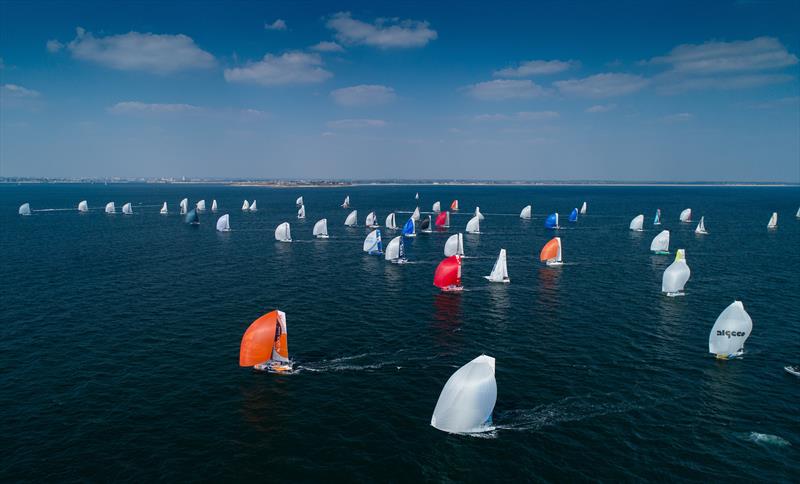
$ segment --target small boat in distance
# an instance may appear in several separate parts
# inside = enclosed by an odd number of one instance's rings
[[[304,205],[304,201],[303,196],[301,196],[296,199],[296,206],[299,207]]]
[[[463,290],[461,283],[461,257],[457,255],[453,255],[440,262],[435,271],[433,284],[444,292],[458,292]]]
[[[275,232],[275,240],[281,242],[292,242],[290,226],[289,222],[283,222],[276,227]]]
[[[452,374],[443,387],[431,418],[431,426],[445,432],[459,434],[479,433],[493,430],[492,421],[492,414],[496,403],[497,393],[497,386],[495,378],[495,358],[482,354],[457,370]]]
[[[22,216],[30,216],[31,214],[30,204],[28,203],[23,203],[19,208],[18,210],[18,214]]]
[[[132,207],[130,202],[126,203],[125,203],[122,208],[122,213],[128,215],[134,214],[133,213]]]
[[[168,209],[167,202],[165,201],[162,206],[159,213],[163,215],[168,214]]]
[[[532,207],[531,205],[527,205],[521,210],[520,214],[520,218],[523,219],[530,220],[532,217]]]
[[[350,199],[349,195],[347,195],[344,200],[341,206],[341,207],[346,209],[350,207]]]
[[[651,252],[652,252],[658,255],[669,255],[669,250],[670,234],[669,230],[663,230],[653,238],[650,248]]]
[[[371,255],[383,255],[383,248],[382,243],[381,234],[379,229],[375,229],[367,235],[364,241],[363,246],[363,251]]]
[[[185,216],[184,222],[187,224],[194,226],[198,226],[200,223],[199,217],[197,213],[196,209],[191,209]]]
[[[436,227],[444,229],[445,228],[449,228],[450,224],[450,215],[448,210],[444,212],[439,212],[435,222]]]
[[[741,301],[733,301],[718,317],[709,335],[709,353],[714,354],[717,359],[730,359],[743,355],[743,345],[751,333],[753,324],[750,316],[745,310]]]
[[[476,215],[471,218],[467,224],[465,229],[466,233],[473,234],[480,234],[480,218]]]
[[[353,210],[346,218],[344,224],[346,226],[351,227],[355,227],[357,224],[357,210]]]
[[[300,206],[297,213],[297,218],[300,219],[305,219],[306,217],[306,213],[304,205],[300,205]]]
[[[396,230],[399,228],[396,224],[396,217],[394,211],[387,216],[385,223],[385,225],[387,229]]]
[[[114,214],[115,212],[115,205],[113,201],[112,202],[108,202],[105,207],[105,213],[110,214]]]
[[[560,237],[555,237],[544,245],[540,253],[540,261],[545,262],[547,266],[558,266],[563,265],[562,258],[561,241]]]
[[[588,202],[584,201],[581,207],[580,212],[581,215],[585,215],[587,212],[587,203]]]
[[[211,211],[214,212],[214,213],[218,211],[218,207],[216,199],[214,199],[212,200]]]
[[[379,223],[378,225],[377,220],[378,219],[376,213],[373,211],[368,214],[365,221],[365,225],[370,228],[375,228],[379,227]]]
[[[704,224],[704,216],[701,216],[701,218],[698,225],[695,230],[695,234],[701,235],[705,235],[708,234]]]
[[[444,248],[444,256],[449,257],[455,255],[464,256],[463,234],[458,233],[449,237],[446,242]]]
[[[497,259],[489,276],[483,276],[491,282],[504,283],[509,283],[510,279],[508,275],[506,256],[506,249],[501,248]]]
[[[568,221],[571,222],[577,222],[578,220],[578,209],[576,208],[574,208],[569,217]]]
[[[629,228],[631,231],[642,232],[643,230],[644,215],[642,214],[635,216],[630,223]]]
[[[451,208],[451,211],[458,211],[459,209],[459,202],[457,199],[452,201],[450,208]]]
[[[796,214],[796,218],[800,218],[800,209],[799,207]]]
[[[660,209],[657,209],[656,212],[654,220],[653,225],[661,225],[661,213]]]
[[[258,318],[248,327],[242,338],[240,346],[240,357],[239,366],[244,367],[252,367],[256,370],[277,373],[286,373],[291,371],[293,365],[288,356],[288,347],[286,321],[285,312],[274,310]]]
[[[242,207],[242,211],[249,211],[249,202],[246,200],[244,200]]]
[[[556,211],[556,213],[551,214],[545,219],[544,224],[545,228],[550,229],[560,229],[559,222],[559,215]]]
[[[315,223],[312,233],[316,238],[325,239],[329,238],[327,227],[327,219],[323,218]]]
[[[257,201],[255,200],[254,199],[250,205],[249,210],[251,212],[255,212],[258,210],[257,207]]]
[[[186,198],[182,199],[179,205],[180,207],[180,214],[182,215],[186,215],[188,211],[188,200],[189,199]]]
[[[196,203],[196,207],[199,212],[205,212],[206,210],[206,203],[204,199],[202,200],[201,200]]]
[[[78,204],[78,211],[82,213],[88,212],[88,203],[85,199]]]
[[[662,277],[662,292],[669,297],[684,296],[683,288],[690,278],[691,272],[686,261],[684,249],[677,249],[676,256],[674,262],[666,269]]]
[[[415,200],[419,200],[419,194],[418,191],[415,195]]]
[[[403,236],[397,236],[392,239],[387,246],[385,252],[385,260],[389,261],[396,264],[403,264],[407,262],[405,255]]]
[[[441,212],[441,205],[439,201],[436,201],[432,206],[432,210],[434,213],[438,213]],[[800,217],[800,208],[798,211],[798,217]]]
[[[778,215],[777,212],[773,212],[773,213],[770,218],[767,227],[769,229],[773,229],[777,228]]]
[[[680,222],[686,223],[691,222],[691,218],[692,212],[691,208],[687,208],[682,211],[679,218],[680,218]]]
[[[229,218],[229,214],[225,214],[218,218],[216,225],[216,230],[220,232],[229,232],[230,230]]]

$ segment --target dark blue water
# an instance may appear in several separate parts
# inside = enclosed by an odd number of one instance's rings
[[[783,372],[783,365],[800,362],[800,220],[795,219],[800,188],[451,187],[358,187],[343,189],[280,189],[210,186],[82,185],[0,186],[0,318],[0,419],[2,423],[1,480],[292,480],[431,481],[492,479],[497,481],[582,480],[725,480],[792,481],[800,474],[800,380]],[[423,210],[459,197],[464,214],[479,206],[486,216],[480,236],[465,235],[464,294],[441,294],[430,283],[447,234],[421,235],[408,246],[414,264],[396,266],[361,252],[366,214],[375,209],[382,223],[390,209],[412,211],[417,190]],[[441,387],[453,371],[482,352],[497,357],[498,398],[494,418],[498,430],[482,437],[448,435],[428,425]],[[290,353],[301,371],[293,375],[259,374],[237,367],[240,337],[252,320],[275,307],[287,312]],[[707,336],[717,315],[736,298],[742,300],[755,325],[742,360],[719,362],[707,355]],[[661,274],[673,258],[648,254],[656,207],[672,235],[671,249],[685,248],[692,275],[682,299],[660,295]],[[566,266],[546,269],[537,261],[538,250],[553,235],[542,226],[544,215],[557,209],[564,217],[586,199],[590,214],[560,231]],[[230,212],[233,233],[216,233],[209,213],[198,228],[186,226],[175,213],[182,197],[217,199],[222,213]],[[493,285],[485,281],[500,248],[507,248],[511,285]],[[710,236],[694,236],[694,224],[679,224],[678,213],[687,206],[705,217]],[[346,211],[337,207],[348,192],[362,227],[343,228]],[[109,201],[134,203],[134,216],[104,215],[101,208]],[[293,244],[275,243],[273,230],[282,220],[292,223]],[[311,240],[312,225],[327,216],[331,240]],[[640,212],[647,216],[645,233],[630,233],[627,223]],[[294,199],[305,197],[308,220],[296,221]],[[258,200],[258,213],[241,213],[244,198]],[[27,200],[35,211],[31,217],[18,217],[17,206]],[[533,221],[518,219],[521,207],[534,204]],[[765,229],[771,212],[779,211],[778,230]],[[79,214],[74,208],[81,199],[88,199],[91,213]],[[462,230],[469,216],[455,215],[452,228]],[[158,207],[166,200],[174,214],[159,216]]]

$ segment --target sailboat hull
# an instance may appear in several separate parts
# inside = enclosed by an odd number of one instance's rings
[[[491,276],[482,276],[486,279],[491,282],[504,283],[510,283],[510,279],[508,278],[504,278],[503,280],[499,281],[492,280]]]
[[[464,290],[463,286],[448,286],[441,288],[442,293],[443,292],[461,292]]]

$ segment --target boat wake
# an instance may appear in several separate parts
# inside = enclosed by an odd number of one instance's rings
[[[639,408],[634,404],[622,402],[609,402],[595,403],[584,397],[569,397],[555,403],[547,404],[531,409],[502,411],[495,414],[495,429],[500,430],[525,431],[537,431],[545,427],[554,426],[564,423],[581,421],[606,415],[624,413]]]
[[[776,435],[767,434],[755,432],[751,432],[747,433],[743,433],[738,435],[745,440],[761,444],[768,445],[774,445],[783,447],[788,446],[792,446],[790,442]]]
[[[369,371],[378,370],[384,368],[391,368],[398,372],[405,366],[411,366],[409,363],[435,359],[437,355],[422,357],[402,358],[396,357],[402,350],[393,355],[386,353],[364,353],[356,355],[342,357],[299,365],[294,366],[293,374],[305,371],[317,373],[332,372],[363,371]]]

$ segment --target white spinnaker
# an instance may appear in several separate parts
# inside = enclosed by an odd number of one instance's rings
[[[684,249],[678,249],[675,260],[665,271],[662,277],[662,292],[671,295],[676,295],[682,292],[691,275],[691,272],[686,261]]]
[[[585,215],[587,212],[587,202],[584,201],[581,207],[580,212],[581,215]]]
[[[115,206],[114,202],[108,202],[105,207],[105,213],[115,213]]]
[[[531,219],[532,213],[532,207],[531,205],[527,205],[521,210],[520,214],[520,218],[525,219]]]
[[[365,220],[365,226],[370,227],[376,224],[376,221],[377,217],[375,213],[376,212],[370,212],[367,216]]]
[[[249,211],[254,212],[258,210],[257,207],[257,201],[255,200],[254,199],[250,205],[249,210]]]
[[[206,209],[206,203],[204,199],[199,201],[196,204],[196,208],[198,212],[204,212]]]
[[[436,201],[432,206],[432,211],[436,213],[439,213],[441,210],[441,206],[440,201]],[[800,217],[800,208],[798,211],[798,217]]]
[[[19,207],[18,212],[19,215],[27,216],[31,215],[30,203],[24,203]]]
[[[165,201],[162,206],[160,210],[160,214],[168,214],[168,209],[167,202]]]
[[[305,209],[304,205],[301,205],[299,209],[298,208],[297,218],[300,219],[305,219],[306,215]]]
[[[721,357],[733,357],[742,353],[744,344],[751,332],[753,323],[751,318],[745,310],[741,301],[733,301],[718,317],[709,335],[709,352]]]
[[[304,200],[302,196],[301,196],[296,199],[296,206],[300,206],[304,205]]]
[[[179,205],[180,207],[180,214],[185,215],[188,211],[188,200],[189,199],[186,198],[182,199]]]
[[[668,252],[669,250],[670,234],[669,230],[664,230],[656,235],[653,239],[651,243],[650,250],[654,252]]]
[[[681,222],[689,222],[691,219],[691,210],[692,209],[688,208],[682,211],[679,218]]]
[[[78,211],[81,212],[88,212],[88,203],[85,199],[78,204]]]
[[[249,202],[246,200],[245,199],[242,206],[242,210],[244,211],[248,211],[249,209]]]
[[[347,217],[344,223],[344,225],[352,227],[356,225],[357,221],[357,210],[353,210]]]
[[[394,212],[392,212],[387,216],[385,224],[387,228],[396,230],[398,228],[396,224],[396,220]]]
[[[420,220],[420,214],[419,207],[416,207],[411,217],[411,218],[415,220],[415,222]]]
[[[478,216],[474,216],[474,217],[470,219],[466,226],[466,232],[469,233],[476,234],[480,233],[480,220]]]
[[[366,252],[374,251],[379,249],[377,245],[380,240],[380,235],[378,229],[374,229],[365,238],[363,245],[363,251]]]
[[[275,230],[275,240],[283,242],[292,242],[291,235],[290,224],[287,222],[282,222]]]
[[[385,260],[392,261],[397,261],[400,257],[400,244],[401,236],[397,236],[392,239],[386,247],[385,252]]]
[[[643,231],[643,228],[644,216],[641,214],[633,218],[629,226],[630,230],[635,231]]]
[[[778,217],[778,216],[777,212],[774,212],[771,216],[767,226],[769,228],[773,228],[777,227]]]
[[[495,377],[495,358],[485,355],[481,355],[460,368],[450,376],[442,389],[431,419],[431,425],[440,430],[452,433],[473,433],[491,430],[492,414],[496,402],[497,388]]]
[[[218,208],[217,202],[215,198],[214,200],[213,198],[211,208],[212,212],[217,212]]]
[[[125,214],[133,214],[133,212],[132,207],[130,202],[126,203],[125,203],[122,208],[122,213]]]
[[[444,256],[449,257],[455,255],[464,255],[463,239],[463,235],[460,233],[452,235],[448,238],[445,244],[444,249]]]
[[[216,230],[222,232],[226,232],[230,231],[229,218],[229,214],[225,214],[218,218],[216,225]]]
[[[484,220],[485,217],[483,215],[480,211],[480,208],[476,206],[475,212],[475,216],[478,217],[479,220]]]
[[[328,236],[327,223],[327,219],[323,218],[315,223],[314,227],[312,232],[314,236],[320,238],[324,238]]]
[[[349,195],[347,195],[344,200],[342,206],[344,208],[349,208],[350,204],[350,199]]]
[[[506,250],[501,248],[499,255],[491,272],[489,276],[485,276],[485,278],[492,282],[509,282],[507,267],[506,256]]]

